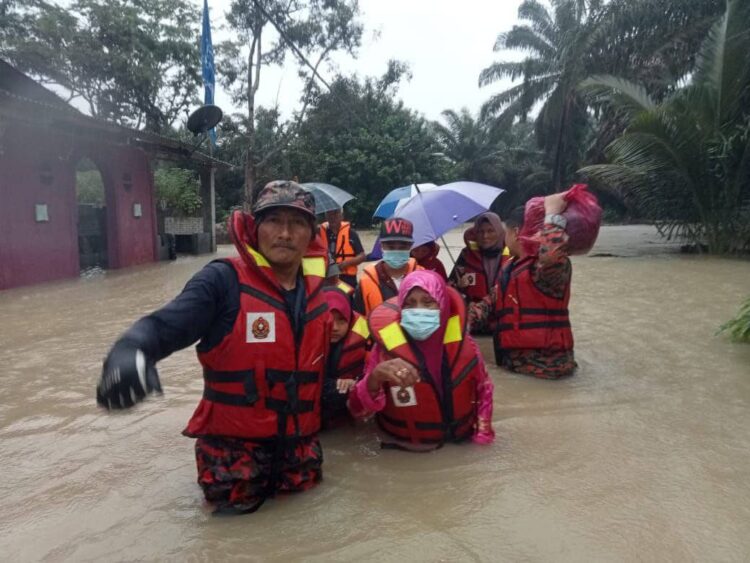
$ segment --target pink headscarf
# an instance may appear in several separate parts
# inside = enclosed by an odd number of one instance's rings
[[[348,297],[341,291],[335,288],[329,288],[324,291],[324,295],[328,304],[329,311],[338,311],[347,321],[351,326],[352,316],[352,309]]]
[[[407,275],[402,282],[399,289],[398,298],[399,307],[402,307],[411,290],[418,287],[424,290],[438,303],[440,310],[441,327],[424,341],[413,341],[424,358],[428,370],[434,381],[439,392],[443,394],[441,373],[443,354],[443,341],[448,319],[450,314],[448,293],[446,283],[440,275],[430,270],[417,270]]]

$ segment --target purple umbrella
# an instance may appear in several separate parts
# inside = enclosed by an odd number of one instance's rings
[[[432,189],[428,192],[420,193],[411,198],[397,213],[398,217],[410,220],[414,225],[414,246],[418,246],[435,240],[442,237],[445,233],[461,225],[468,220],[490,209],[493,202],[505,190],[473,182],[455,182]],[[448,247],[443,240],[444,246]]]

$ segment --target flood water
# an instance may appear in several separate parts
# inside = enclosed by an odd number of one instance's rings
[[[495,369],[489,340],[481,342],[496,386],[494,427],[499,438],[493,446],[451,445],[429,455],[380,450],[371,427],[344,428],[324,435],[324,482],[312,491],[269,501],[254,516],[212,517],[196,483],[192,441],[179,435],[203,391],[194,350],[183,350],[159,364],[165,394],[122,414],[105,414],[95,406],[94,390],[103,357],[112,341],[134,320],[169,300],[210,257],[193,257],[61,283],[0,292],[0,458],[0,559],[7,561],[173,560],[210,561],[223,559],[337,561],[741,561],[750,559],[750,346],[734,344],[714,333],[750,293],[750,261],[675,255],[675,247],[660,242],[651,227],[605,227],[591,256],[575,258],[571,309],[580,373],[565,381],[541,381]],[[456,233],[449,238],[457,253],[462,238]]]

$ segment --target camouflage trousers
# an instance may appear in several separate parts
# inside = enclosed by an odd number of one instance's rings
[[[322,447],[316,435],[280,444],[251,441],[226,437],[197,438],[195,446],[198,480],[207,501],[215,504],[217,513],[247,513],[256,511],[267,498],[274,496],[278,492],[297,492],[307,490],[322,480]]]

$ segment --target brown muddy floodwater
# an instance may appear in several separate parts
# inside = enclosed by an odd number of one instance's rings
[[[558,382],[535,380],[490,368],[496,386],[494,426],[499,439],[493,446],[451,445],[427,455],[380,450],[371,427],[345,428],[323,436],[326,460],[324,482],[311,492],[270,501],[254,516],[212,518],[196,485],[192,441],[179,435],[202,393],[201,374],[192,349],[178,353],[159,364],[165,394],[123,414],[107,415],[95,407],[94,390],[102,359],[112,341],[135,319],[166,302],[210,257],[192,257],[91,278],[0,293],[0,456],[0,555],[3,561],[179,560],[212,561],[224,559],[338,561],[741,561],[750,559],[750,348],[713,335],[720,324],[733,315],[750,291],[750,261],[675,255],[673,246],[660,243],[651,227],[605,227],[593,256],[575,258],[571,309],[580,371],[574,378]],[[480,343],[491,363],[491,344]],[[458,249],[460,234],[453,234],[449,241]]]

